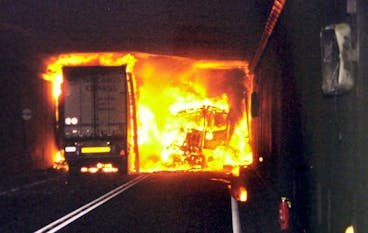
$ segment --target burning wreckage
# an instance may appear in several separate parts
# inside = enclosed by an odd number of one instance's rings
[[[229,144],[230,138],[230,131],[231,125],[228,119],[228,111],[214,106],[208,106],[204,106],[197,108],[184,109],[179,111],[175,114],[178,119],[185,119],[186,123],[190,122],[189,124],[181,125],[171,143],[164,150],[162,155],[166,166],[170,168],[175,168],[176,166],[183,167],[183,165],[187,165],[193,169],[206,169],[209,163],[215,162],[217,157],[224,152],[231,153],[235,153],[231,148]],[[227,166],[223,163],[223,167]]]

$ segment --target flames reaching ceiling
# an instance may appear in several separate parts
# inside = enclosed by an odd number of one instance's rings
[[[248,75],[248,65],[245,61],[229,60],[202,60],[180,57],[130,52],[132,53],[76,53],[55,55],[45,59],[46,70],[43,74],[43,78],[54,83],[54,95],[56,105],[60,90],[60,86],[62,82],[62,67],[68,65],[121,65],[126,64],[128,72],[134,80],[135,86],[134,93],[136,104],[136,131],[137,141],[129,140],[130,146],[130,160],[129,168],[131,172],[138,171],[148,172],[166,170],[196,170],[221,171],[234,168],[252,163],[252,151],[250,145],[250,120],[248,97],[252,87],[252,83]],[[135,143],[138,149],[133,150]]]

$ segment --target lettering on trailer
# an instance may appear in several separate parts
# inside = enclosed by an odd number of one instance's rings
[[[107,92],[118,91],[118,85],[119,85],[121,81],[118,79],[114,79],[98,78],[96,84],[97,84],[95,88],[96,88],[97,91],[102,92]],[[86,88],[87,91],[93,91],[93,86],[89,83],[91,85],[87,85]],[[89,79],[88,81],[90,81]]]
[[[102,92],[108,92],[117,91],[118,89],[118,87],[117,86],[109,85],[98,85],[96,88],[97,91]],[[89,85],[87,87],[86,85],[86,90],[88,91],[92,91],[93,89],[93,87]]]
[[[107,95],[109,96],[99,96],[97,99],[97,110],[100,111],[115,111],[116,109],[113,104],[112,106],[111,103],[114,103],[115,100],[116,102],[116,98],[113,96]]]
[[[119,90],[119,86],[121,85],[121,81],[116,79],[106,79],[98,78],[96,84],[97,84],[94,88],[91,82],[86,82],[85,89],[86,91],[91,92],[95,89],[98,93],[103,93],[102,96],[98,95],[96,103],[97,103],[96,109],[100,112],[107,111],[116,111],[116,109],[112,103],[113,103],[117,100],[116,96],[113,95],[117,93],[121,94],[124,92],[118,92]]]

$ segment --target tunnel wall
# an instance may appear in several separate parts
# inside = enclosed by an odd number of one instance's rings
[[[265,55],[257,69],[254,77],[253,88],[253,92],[257,97],[259,105],[251,107],[256,109],[257,113],[252,115],[252,127],[253,149],[256,158],[261,156],[264,160],[263,164],[262,162],[257,164],[263,168],[271,169],[271,165],[277,156],[281,154],[281,95],[281,66],[277,59],[276,54],[271,51],[267,51]],[[256,103],[252,102],[252,106]]]
[[[356,98],[352,101],[356,102],[355,107],[358,116],[356,120],[358,122],[356,130],[358,131],[357,148],[354,155],[356,158],[352,172],[354,174],[353,181],[353,191],[349,190],[351,195],[353,192],[353,199],[351,200],[353,207],[353,220],[357,228],[358,233],[367,231],[368,227],[368,196],[367,198],[368,182],[367,174],[368,168],[368,125],[367,121],[368,111],[368,13],[368,5],[367,1],[359,0],[357,7],[357,36],[358,68],[357,66],[358,71],[356,76],[357,80],[355,88]]]
[[[45,169],[53,167],[53,157],[56,151],[55,138],[55,114],[53,98],[51,93],[52,87],[52,83],[42,79],[38,76],[38,72],[30,73],[30,80],[22,83],[21,101],[20,106],[21,110],[28,108],[32,111],[32,115],[31,119],[27,120],[22,119],[21,123],[21,127],[23,127],[23,143],[25,150],[24,156],[30,163],[26,165],[28,169]]]
[[[258,164],[259,171],[269,179],[279,199],[274,201],[278,203],[282,196],[291,199],[293,203],[294,209],[299,212],[293,216],[302,216],[294,219],[295,224],[299,229],[308,222],[305,215],[307,211],[305,204],[309,195],[296,195],[299,193],[304,193],[308,192],[309,184],[305,178],[306,176],[310,175],[307,170],[307,161],[302,152],[303,147],[302,143],[300,115],[300,104],[299,97],[296,90],[296,81],[294,71],[295,64],[290,50],[291,44],[287,39],[287,29],[283,25],[279,25],[274,32],[255,71],[254,90],[259,95],[260,103],[258,116],[252,118],[252,131],[253,133],[255,153],[264,158],[263,162]]]
[[[365,193],[367,189],[367,183],[366,172],[368,167],[367,162],[368,142],[368,126],[366,122],[367,110],[367,53],[367,2],[357,0],[357,14],[348,14],[346,1],[288,1],[284,11],[266,50],[274,50],[281,46],[284,51],[282,57],[282,74],[279,78],[283,79],[282,90],[286,90],[288,85],[295,90],[295,103],[288,106],[287,94],[281,94],[282,104],[278,117],[282,118],[281,151],[278,161],[280,192],[289,194],[296,205],[292,208],[294,229],[298,232],[344,232],[347,227],[352,224],[357,228],[357,232],[367,232],[367,198]],[[341,22],[349,22],[356,30],[358,55],[356,81],[354,88],[349,93],[338,96],[325,96],[321,90],[321,70],[320,29],[326,25]],[[288,111],[289,107],[295,107],[296,118],[292,117],[293,111]],[[294,145],[300,147],[296,151],[289,147]],[[292,142],[293,134],[299,142]],[[285,80],[285,74],[293,80]],[[272,117],[272,122],[280,119]],[[296,127],[290,127],[294,122]],[[298,131],[291,132],[292,128]]]
[[[53,144],[54,114],[53,105],[50,90],[51,90],[50,83],[43,80],[38,76],[41,66],[41,60],[34,55],[37,54],[38,44],[26,30],[10,25],[0,25],[0,41],[1,45],[0,50],[0,74],[1,82],[0,101],[2,108],[0,115],[1,132],[0,135],[0,170],[4,177],[8,174],[15,174],[34,169],[52,167],[52,162]],[[22,111],[27,108],[31,110],[31,118],[27,120],[22,119]]]

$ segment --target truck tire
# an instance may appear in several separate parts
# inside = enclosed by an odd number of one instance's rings
[[[124,175],[127,175],[128,174],[127,161],[123,159],[120,164],[119,168],[119,172]]]

